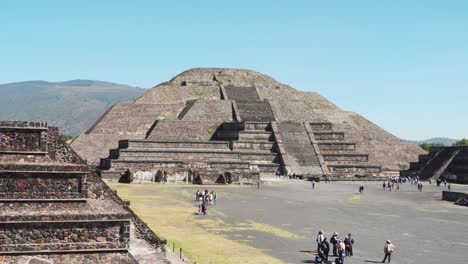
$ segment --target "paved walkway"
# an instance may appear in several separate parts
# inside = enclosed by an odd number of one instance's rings
[[[267,224],[299,236],[303,238],[286,238],[267,230],[238,229],[226,231],[224,234],[234,240],[240,241],[262,250],[268,254],[287,263],[313,263],[314,256],[310,251],[316,249],[315,236],[321,228],[328,239],[335,230],[343,236],[351,232],[355,240],[354,257],[346,259],[346,263],[376,263],[382,260],[385,240],[390,239],[396,247],[391,263],[464,263],[468,244],[467,238],[468,224],[468,208],[454,205],[441,200],[441,188],[425,183],[423,192],[418,192],[416,187],[408,184],[402,186],[399,191],[383,191],[380,183],[362,183],[365,187],[365,193],[361,195],[358,191],[359,183],[318,183],[313,191],[309,182],[301,184],[271,185],[262,186],[259,190],[255,187],[240,188],[236,187],[207,187],[210,191],[215,190],[219,196],[218,206],[209,209],[207,218],[219,219],[231,226],[238,227],[250,221]],[[453,186],[452,190],[468,190],[466,186]],[[200,186],[193,187],[181,187],[194,193]],[[172,190],[180,191],[180,187]]]

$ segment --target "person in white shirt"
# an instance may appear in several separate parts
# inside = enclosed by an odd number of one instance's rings
[[[324,238],[322,230],[321,229],[318,233],[317,240],[316,238],[317,244],[317,252],[319,251],[321,246],[324,239]]]

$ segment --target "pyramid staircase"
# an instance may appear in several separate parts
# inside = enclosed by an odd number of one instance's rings
[[[356,152],[356,143],[347,141],[345,136],[345,132],[341,131],[335,131],[331,122],[313,122],[309,124],[318,146],[321,156],[329,174],[332,178],[336,178],[358,176],[356,177],[372,174],[380,174],[382,171],[381,166],[369,164],[369,154],[361,153]]]
[[[431,179],[435,180],[441,177],[449,180],[453,180],[460,183],[468,183],[468,147],[464,146],[455,146],[453,147],[431,147],[429,153],[425,155],[420,155],[418,162],[411,162],[409,170],[400,171],[400,176],[405,177],[410,176],[417,176],[423,180]]]
[[[239,153],[239,157],[241,161],[250,163],[252,165],[258,167],[259,171],[265,174],[271,174],[276,172],[281,166],[270,122],[250,122],[236,123],[225,123],[217,132],[215,136],[217,140],[228,140],[231,142],[233,151]]]

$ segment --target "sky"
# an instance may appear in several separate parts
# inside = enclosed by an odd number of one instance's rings
[[[417,140],[435,137],[468,138],[468,1],[393,0],[369,1],[260,0],[212,1],[156,1],[82,0],[78,1],[30,0],[0,0],[0,83],[34,80],[61,81],[76,79],[90,79],[114,82],[148,88],[168,80],[183,71],[195,67],[222,67],[251,69],[271,76],[277,80],[301,90],[318,92],[343,109],[359,113],[400,138]]]

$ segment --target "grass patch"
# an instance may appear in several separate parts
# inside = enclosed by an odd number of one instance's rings
[[[179,189],[177,185],[133,184],[121,184],[109,181],[109,186],[116,191],[121,198],[128,199],[131,203],[131,207],[148,225],[154,232],[168,240],[168,245],[171,249],[174,242],[176,252],[182,247],[184,255],[193,262],[210,264],[219,263],[225,264],[238,263],[265,263],[278,264],[283,262],[268,255],[258,249],[246,244],[252,236],[238,242],[227,238],[226,232],[242,230],[253,230],[270,233],[282,237],[292,238],[296,236],[283,230],[264,224],[250,221],[243,226],[231,227],[218,217],[224,217],[216,208],[210,208],[210,218],[206,218],[195,215],[196,209],[195,204],[190,202],[194,199],[191,190]]]
[[[360,202],[363,199],[364,195],[360,194],[354,194],[350,196],[347,201],[349,202],[347,203],[356,203]]]

